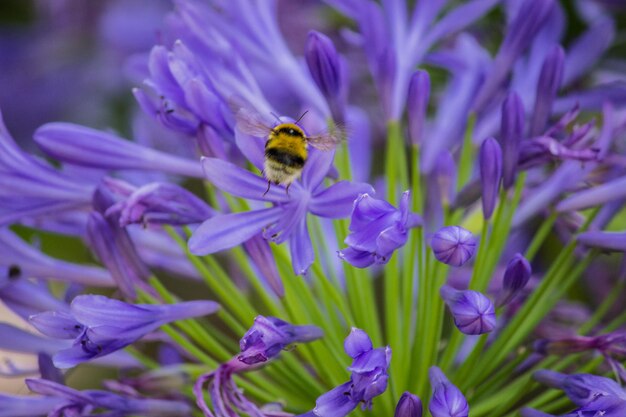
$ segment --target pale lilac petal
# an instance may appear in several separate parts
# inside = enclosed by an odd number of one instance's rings
[[[216,252],[233,247],[251,238],[262,231],[267,226],[279,220],[283,214],[283,210],[279,207],[273,207],[273,208],[216,216],[204,222],[195,230],[188,243],[189,250],[196,255],[204,255]]]
[[[207,179],[218,188],[231,194],[241,197],[256,200],[262,200],[276,202],[286,202],[290,201],[290,197],[282,188],[272,187],[266,192],[268,187],[267,180],[260,176],[245,170],[229,162],[215,158],[202,158],[202,166]]]
[[[337,252],[339,258],[345,261],[358,268],[365,268],[370,266],[375,263],[375,253],[368,251],[362,251],[351,248],[353,247],[348,247]]]

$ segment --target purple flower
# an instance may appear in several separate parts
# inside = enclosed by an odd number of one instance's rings
[[[422,225],[421,217],[409,211],[409,191],[402,194],[399,210],[395,208],[386,201],[373,198],[367,194],[362,194],[355,200],[349,228],[350,233],[344,241],[349,247],[338,252],[339,256],[354,266],[361,268],[367,267],[373,264],[386,264],[395,250],[403,246],[407,239],[408,229]]]
[[[482,187],[482,200],[483,214],[485,219],[489,219],[493,213],[497,199],[500,182],[502,175],[502,150],[499,144],[495,139],[490,137],[483,141],[481,145],[479,158],[480,164],[480,172]]]
[[[408,392],[404,392],[400,398],[398,402],[395,410],[394,417],[422,417],[422,403],[420,399],[415,395]]]
[[[248,365],[258,364],[269,360],[275,357],[284,349],[289,345],[296,342],[308,342],[320,338],[323,334],[320,328],[311,325],[307,326],[296,326],[274,317],[257,316],[252,327],[246,333],[240,341],[241,354],[237,355],[237,360]]]
[[[459,267],[466,263],[475,253],[477,243],[475,237],[467,230],[459,226],[448,226],[439,230],[433,237],[431,241],[431,247],[436,259],[448,265]]]
[[[199,198],[187,190],[175,184],[157,182],[144,185],[138,188],[122,181],[106,178],[105,183],[113,192],[122,195],[125,199],[107,208],[106,217],[113,215],[119,218],[120,227],[138,223],[143,225],[156,224],[184,225],[196,223],[200,223],[213,215],[215,211]]]
[[[29,321],[42,333],[56,339],[75,339],[70,349],[59,350],[53,357],[55,366],[62,368],[72,367],[82,362],[107,355],[133,343],[162,325],[170,322],[214,313],[220,307],[217,303],[210,301],[193,301],[167,305],[135,305],[97,295],[80,295],[72,301],[69,312],[49,311],[31,316]]]
[[[211,417],[215,416],[222,417],[237,415],[239,412],[260,417],[275,415],[271,413],[266,413],[245,397],[235,384],[233,380],[233,375],[254,370],[265,365],[271,360],[277,357],[288,345],[299,342],[308,342],[319,338],[323,335],[321,329],[315,326],[307,325],[293,325],[277,318],[271,317],[257,316],[253,325],[240,340],[241,353],[220,366],[214,371],[199,377],[194,386],[193,390],[197,404],[206,417]],[[204,399],[203,386],[208,383],[208,391],[211,398],[214,411],[209,408]]]
[[[469,406],[465,398],[461,392],[457,387],[450,383],[442,371],[438,367],[434,366],[429,369],[429,376],[433,393],[429,406],[429,410],[433,417],[467,417],[469,414]]]
[[[343,123],[345,116],[347,96],[347,73],[346,62],[338,53],[331,39],[323,34],[316,31],[310,31],[305,48],[305,57],[310,72],[315,82],[327,101],[334,119],[339,122]]]
[[[189,241],[189,248],[192,253],[199,255],[214,253],[237,245],[262,232],[265,238],[279,244],[289,240],[294,272],[299,275],[305,274],[314,260],[314,253],[306,222],[308,213],[325,218],[342,218],[349,214],[354,200],[359,194],[374,192],[369,184],[340,181],[325,189],[322,182],[332,163],[333,153],[312,150],[304,168],[301,181],[292,183],[288,194],[281,188],[274,186],[266,194],[267,182],[264,178],[236,166],[228,162],[213,158],[203,158],[202,163],[206,176],[216,187],[240,197],[273,203],[272,207],[243,212],[215,216],[207,220],[195,230]],[[258,168],[263,164],[263,144],[258,138],[240,137],[240,148]]]
[[[191,411],[190,407],[184,402],[167,400],[148,399],[127,397],[100,390],[89,390],[79,391],[56,382],[40,379],[26,379],[26,384],[31,391],[43,397],[26,397],[32,399],[32,404],[42,410],[44,403],[54,404],[48,411],[49,415],[74,415],[78,416],[91,414],[92,410],[100,408],[113,411],[112,415],[140,415],[148,417],[188,416]],[[29,414],[10,414],[13,417],[24,415],[32,416],[33,412]],[[25,399],[24,407],[27,403]]]
[[[532,272],[531,264],[518,252],[508,263],[504,274],[502,291],[498,297],[497,306],[503,306],[507,304],[525,287],[529,280]]]
[[[391,351],[389,347],[373,349],[369,336],[361,329],[353,328],[344,343],[346,353],[353,358],[352,365],[347,369],[353,373],[349,381],[320,396],[316,401],[316,405],[312,412],[313,416],[324,417],[342,417],[347,415],[362,402],[362,409],[370,409],[372,405],[372,399],[385,391],[387,387],[388,376],[387,371],[391,358]]]
[[[440,290],[441,295],[448,306],[453,317],[456,326],[462,333],[470,335],[477,335],[491,332],[495,328],[496,320],[494,305],[489,298],[479,292],[471,290],[459,291],[445,284]]]

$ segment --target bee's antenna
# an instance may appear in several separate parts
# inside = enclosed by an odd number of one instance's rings
[[[297,124],[308,112],[308,110],[305,110],[304,112],[295,123]]]
[[[275,112],[270,112],[271,115],[275,117],[279,124],[282,123],[283,123],[279,116],[274,113]]]

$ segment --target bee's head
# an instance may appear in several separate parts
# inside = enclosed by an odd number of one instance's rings
[[[275,134],[280,134],[288,136],[296,137],[300,137],[304,138],[306,135],[303,129],[299,125],[294,122],[285,122],[278,124],[272,129]]]

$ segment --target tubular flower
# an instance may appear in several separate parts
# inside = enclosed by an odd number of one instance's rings
[[[394,251],[404,245],[407,239],[408,229],[422,225],[422,220],[418,215],[410,212],[408,207],[409,203],[409,191],[402,194],[399,210],[395,208],[385,201],[376,199],[367,194],[362,194],[355,200],[349,228],[350,233],[344,241],[349,247],[338,252],[340,258],[359,268],[369,267],[373,264],[384,264],[388,262]]]
[[[345,338],[344,347],[346,354],[353,358],[352,364],[348,369],[351,373],[350,381],[340,385],[316,399],[316,407],[311,411],[313,415],[321,417],[342,417],[347,415],[361,403],[364,410],[371,408],[373,398],[383,393],[387,389],[388,375],[387,370],[390,364],[392,350],[388,347],[382,348],[374,348],[368,335],[362,329],[352,328],[351,333]]]
[[[55,365],[61,368],[70,368],[80,363],[112,353],[133,343],[163,325],[170,322],[214,313],[220,307],[217,303],[210,301],[194,301],[168,305],[135,305],[97,295],[80,295],[72,301],[69,312],[51,311],[36,314],[30,317],[30,321],[41,333],[53,338],[74,340],[70,348],[60,350],[53,357]]]
[[[234,374],[251,371],[265,365],[270,361],[276,358],[288,345],[312,341],[322,337],[322,330],[316,326],[306,326],[293,325],[274,317],[257,316],[252,327],[245,334],[240,341],[241,352],[226,363],[221,364],[215,371],[203,375],[196,381],[193,391],[198,405],[206,417],[216,416],[221,417],[235,415],[238,410],[250,415],[267,416],[275,415],[271,412],[266,413],[246,398],[236,386],[232,378]],[[206,403],[204,398],[203,387],[207,384],[213,407],[213,412]]]

